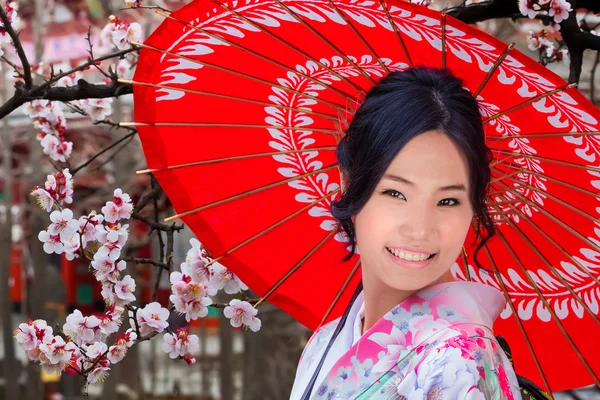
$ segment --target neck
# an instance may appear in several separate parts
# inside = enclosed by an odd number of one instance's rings
[[[373,326],[391,310],[412,295],[420,290],[399,290],[391,287],[385,284],[370,273],[367,268],[363,268],[363,275],[362,275],[364,294],[364,317],[362,324],[361,335]],[[448,272],[443,275],[437,280],[426,286],[429,286],[445,282],[455,281],[449,269]]]

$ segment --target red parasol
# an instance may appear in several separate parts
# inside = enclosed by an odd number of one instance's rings
[[[550,392],[599,383],[600,303],[600,237],[598,191],[600,184],[600,111],[560,77],[498,39],[442,13],[401,1],[250,0],[225,2],[197,0],[172,13],[160,12],[167,18],[144,43],[134,79],[135,120],[150,170],[164,189],[182,220],[190,227],[214,257],[229,268],[258,295],[281,308],[310,329],[340,316],[360,279],[358,256],[342,264],[348,246],[329,212],[330,201],[340,195],[335,147],[368,89],[389,72],[417,65],[448,67],[478,99],[489,145],[494,150],[489,205],[499,232],[485,247],[480,260],[494,275],[478,269],[472,259],[474,232],[468,234],[466,251],[453,267],[455,278],[485,283],[502,290],[510,301],[494,328],[510,342],[517,369]]]

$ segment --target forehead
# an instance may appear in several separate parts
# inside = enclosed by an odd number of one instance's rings
[[[428,131],[417,136],[408,142],[400,151],[393,160],[385,173],[401,176],[417,184],[415,186],[430,185],[454,184],[462,183],[468,185],[469,168],[466,156],[460,147],[453,142],[447,135],[438,131]]]

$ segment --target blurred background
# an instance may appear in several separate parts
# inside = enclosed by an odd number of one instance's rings
[[[266,303],[259,313],[263,327],[259,333],[232,327],[217,309],[211,308],[208,316],[192,322],[189,330],[200,337],[200,351],[191,367],[180,360],[173,360],[161,349],[162,340],[147,341],[133,347],[122,362],[114,365],[107,381],[87,387],[81,377],[64,373],[60,376],[45,374],[36,363],[30,362],[13,339],[13,330],[29,319],[45,319],[50,326],[62,326],[67,315],[77,308],[85,315],[101,312],[105,309],[99,286],[88,263],[79,258],[70,261],[62,255],[46,254],[37,234],[48,227],[48,214],[38,207],[30,193],[33,187],[40,185],[55,169],[40,147],[31,119],[21,107],[0,120],[1,147],[0,202],[0,267],[1,273],[0,344],[0,399],[79,399],[85,396],[102,399],[288,399],[293,381],[297,362],[311,332],[271,305]],[[102,54],[101,32],[111,15],[140,23],[145,38],[164,19],[150,10],[120,10],[127,5],[121,0],[17,0],[21,42],[38,80],[43,80],[52,63],[55,71],[67,71],[87,61],[91,45],[96,57]],[[101,208],[117,186],[132,196],[134,204],[154,187],[150,175],[136,175],[136,171],[146,167],[139,140],[134,136],[113,146],[124,134],[109,123],[101,124],[74,109],[65,109],[66,125],[65,140],[73,143],[70,165],[86,165],[78,173],[75,182],[72,209],[77,216]],[[149,264],[138,263],[128,266],[127,272],[137,280],[136,297],[142,304],[157,301],[166,306],[170,292],[168,275]],[[528,48],[527,32],[544,29],[541,20],[493,19],[477,25],[507,43],[515,41],[518,49],[538,59],[541,54]],[[146,223],[132,219],[126,252],[128,256],[149,259],[164,258],[158,235],[152,233]],[[7,45],[0,66],[0,106],[14,95],[15,71],[9,63],[18,64],[19,57]],[[595,101],[594,87],[599,83],[595,72],[598,61],[596,51],[587,51],[585,56],[579,90]],[[125,95],[112,100],[110,122],[132,121],[132,95]],[[173,266],[184,262],[192,233],[185,227],[173,237]],[[598,388],[590,388],[555,394],[556,399],[600,399]],[[165,196],[156,196],[150,207],[155,216],[163,218],[174,213]],[[78,78],[100,83],[104,77],[100,68],[88,68]],[[186,2],[157,0],[144,5],[156,5],[173,11]],[[600,17],[581,10],[577,17],[596,29]],[[547,66],[566,78],[569,72],[567,62],[551,62]],[[131,78],[135,67],[135,60],[119,71],[120,76]],[[185,318],[172,316],[169,321],[171,327],[184,326]],[[432,8],[463,3],[459,1],[435,1]]]

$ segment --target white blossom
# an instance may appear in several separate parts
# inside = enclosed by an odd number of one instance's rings
[[[213,274],[211,278],[211,283],[215,288],[219,290],[223,289],[228,294],[233,294],[237,293],[241,290],[247,290],[248,288],[236,275],[221,264],[216,262],[211,265],[211,267]]]
[[[111,115],[112,111],[112,98],[93,98],[89,99],[86,99],[79,101],[83,109],[92,119],[100,121],[106,119],[106,117]]]
[[[75,343],[79,345],[91,342],[94,339],[96,330],[100,324],[100,320],[94,316],[84,317],[80,311],[76,309],[74,312],[67,317],[66,322],[63,326],[63,332]]]
[[[136,318],[141,336],[145,336],[153,332],[162,332],[169,325],[167,321],[169,315],[169,311],[161,306],[159,302],[151,302],[143,308],[137,310]]]
[[[40,355],[39,359],[42,367],[46,373],[52,373],[56,372],[59,376],[71,359],[72,353],[76,347],[72,342],[65,343],[62,337],[58,336],[54,336],[50,342],[40,344],[39,348],[40,350]]]
[[[195,335],[190,335],[185,327],[182,327],[177,329],[175,334],[166,333],[163,337],[163,351],[169,354],[169,357],[173,359],[180,357],[192,356],[199,351],[199,338]]]
[[[117,297],[117,304],[122,306],[128,304],[132,302],[136,299],[134,294],[136,286],[135,282],[130,275],[126,275],[122,280],[116,282],[114,291]]]
[[[52,235],[60,235],[61,241],[67,241],[76,233],[79,226],[78,221],[73,219],[73,212],[69,209],[65,209],[61,211],[55,210],[50,215],[51,224],[48,229],[48,233]]]
[[[44,230],[37,235],[39,240],[44,243],[43,248],[46,253],[51,254],[55,253],[58,254],[62,254],[64,250],[64,246],[60,239],[60,235],[51,235],[48,231]]]
[[[257,311],[250,303],[236,299],[230,300],[229,306],[225,307],[223,313],[225,317],[230,318],[230,322],[233,327],[239,327],[243,325],[255,332],[259,330],[261,326],[261,322],[259,318],[256,317]]]
[[[548,14],[550,16],[552,16],[555,22],[559,23],[568,18],[569,13],[572,9],[571,5],[568,1],[564,0],[552,0],[550,4],[550,8]]]

